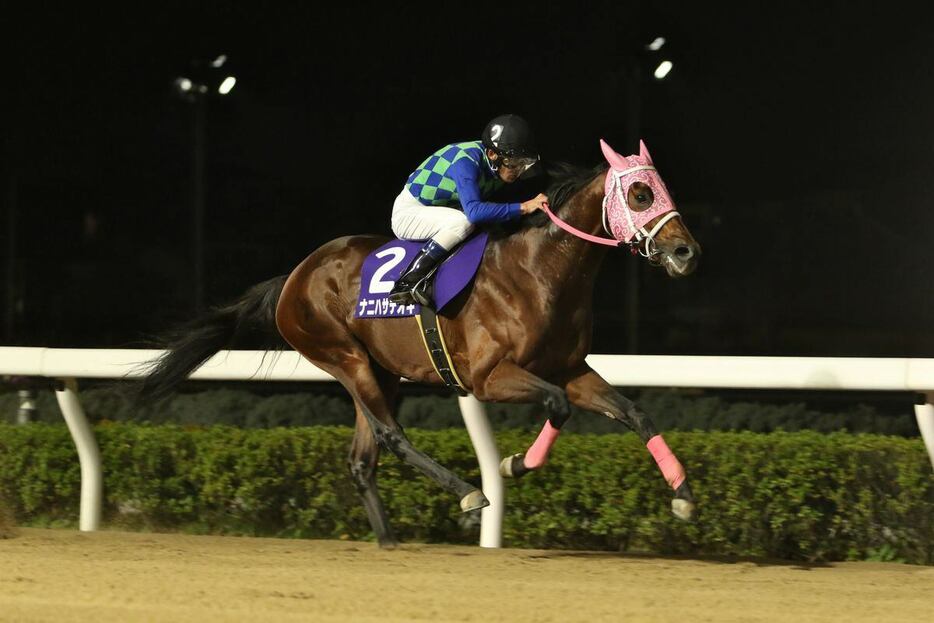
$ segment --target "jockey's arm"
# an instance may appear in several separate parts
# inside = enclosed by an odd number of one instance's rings
[[[468,158],[463,158],[456,162],[448,169],[448,173],[454,180],[461,205],[468,220],[473,224],[508,221],[521,216],[520,203],[497,203],[483,201],[478,180],[479,172],[476,165]]]

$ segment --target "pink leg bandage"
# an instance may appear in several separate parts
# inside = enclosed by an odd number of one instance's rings
[[[536,469],[544,465],[551,447],[555,442],[560,433],[560,429],[556,428],[551,425],[550,421],[546,421],[545,425],[535,441],[526,453],[523,460],[524,466],[528,469]]]
[[[647,447],[657,464],[665,479],[673,489],[677,489],[682,483],[687,478],[683,467],[667,445],[661,435],[657,435],[648,440]]]

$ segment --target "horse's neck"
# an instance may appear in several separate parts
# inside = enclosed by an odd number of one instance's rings
[[[552,224],[543,227],[527,229],[511,241],[516,249],[515,254],[520,257],[520,262],[539,275],[541,286],[550,290],[556,300],[561,294],[569,294],[579,300],[581,304],[588,304],[596,276],[608,247],[588,242],[569,233]],[[579,230],[595,235],[603,233],[602,215],[603,175],[598,175],[564,204],[558,213],[560,218]]]
[[[588,276],[592,278],[596,273],[605,256],[606,246],[592,243],[582,239],[550,223],[547,227],[540,229],[539,243],[536,250],[539,260],[544,261],[549,257],[561,258],[554,266],[564,278]],[[577,229],[592,235],[603,235],[602,210],[603,186],[603,176],[597,176],[563,205],[558,216],[567,223]]]

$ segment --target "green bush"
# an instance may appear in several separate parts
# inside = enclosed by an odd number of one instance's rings
[[[824,432],[844,431],[916,436],[918,432],[908,394],[891,403],[887,412],[878,407],[847,401],[836,404],[813,406],[799,402],[775,404],[765,394],[761,402],[737,401],[704,392],[657,389],[634,391],[632,398],[653,418],[660,430],[749,430],[755,432],[814,430]],[[94,421],[169,423],[192,425],[224,424],[250,428],[269,428],[284,426],[352,425],[355,411],[348,395],[336,386],[300,392],[263,394],[229,387],[176,395],[164,403],[139,408],[126,399],[114,386],[92,387],[81,392],[82,406]],[[399,404],[398,420],[405,427],[433,430],[461,428],[463,423],[455,396],[419,395],[407,392]],[[491,420],[497,428],[538,429],[545,418],[541,405],[490,404],[486,406]],[[577,433],[624,433],[627,429],[604,417],[575,408],[566,430]],[[61,417],[52,392],[42,391],[38,400],[40,420],[49,423],[61,422]],[[13,421],[19,401],[13,390],[0,393],[0,421]]]
[[[563,435],[547,467],[508,485],[504,535],[506,546],[578,548],[675,554],[751,556],[802,560],[891,559],[934,565],[934,478],[921,440],[863,434],[674,432],[665,436],[686,467],[702,513],[695,523],[683,523],[670,516],[670,492],[647,451],[635,435]],[[371,538],[368,523],[347,475],[346,457],[352,430],[338,427],[258,429],[106,424],[96,427],[105,467],[105,519],[111,526],[210,533],[329,538]],[[20,521],[31,525],[74,524],[78,515],[79,467],[68,431],[63,425],[0,426],[0,497],[7,497]],[[393,526],[404,541],[475,543],[478,525],[459,513],[456,499],[392,456],[382,455],[379,483]],[[479,472],[465,431],[409,431],[412,443],[466,479],[479,484]],[[534,439],[534,433],[509,429],[496,435],[503,454],[521,451]]]

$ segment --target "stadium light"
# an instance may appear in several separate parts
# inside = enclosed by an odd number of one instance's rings
[[[222,95],[227,95],[232,90],[236,83],[236,78],[232,76],[227,76],[218,87],[218,93]]]
[[[227,73],[230,69],[221,70],[227,64],[228,58],[225,54],[219,54],[212,61],[202,58],[193,60],[186,75],[176,77],[173,83],[173,90],[176,95],[191,106],[192,142],[192,172],[191,197],[192,211],[191,242],[193,262],[192,272],[193,292],[192,297],[195,309],[200,311],[204,306],[204,223],[205,201],[205,167],[206,117],[210,99],[229,94],[237,82],[235,77]]]
[[[669,73],[673,67],[673,62],[666,60],[664,60],[657,66],[653,74],[657,80],[661,80],[665,78]]]
[[[650,43],[645,46],[647,50],[653,51],[657,51],[661,49],[665,45],[666,41],[665,37],[658,36]]]

